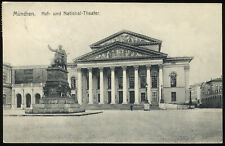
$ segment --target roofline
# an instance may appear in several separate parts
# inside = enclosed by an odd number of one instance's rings
[[[14,66],[11,68],[16,69],[28,69],[31,68],[29,69],[36,68],[46,68],[50,65],[26,65],[22,66]]]
[[[90,47],[93,48],[100,44],[100,43],[110,40],[110,39],[115,37],[123,33],[127,33],[131,35],[137,36],[143,39],[145,39],[157,42],[161,44],[162,42],[163,41],[153,38],[152,38],[148,36],[141,34],[136,33],[128,30],[122,30],[109,36],[101,40],[96,42],[96,43],[91,44]]]
[[[191,56],[192,57],[188,56],[190,57],[185,56],[183,57],[167,57],[165,60],[165,62],[169,62],[172,61],[170,62],[175,61],[188,61],[189,62],[193,59],[195,58]]]

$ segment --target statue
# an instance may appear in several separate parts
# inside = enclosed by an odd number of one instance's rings
[[[48,45],[49,50],[56,53],[55,54],[53,61],[51,65],[53,67],[61,67],[66,70],[67,70],[67,55],[64,49],[62,49],[62,45],[59,45],[58,49],[53,49]]]

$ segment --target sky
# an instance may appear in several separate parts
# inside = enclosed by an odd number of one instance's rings
[[[50,64],[54,54],[48,50],[48,44],[55,49],[61,44],[68,54],[68,62],[72,62],[73,59],[91,51],[90,45],[110,35],[122,30],[128,30],[162,40],[162,46],[161,51],[171,57],[190,56],[194,57],[190,64],[190,84],[193,84],[209,80],[213,78],[221,77],[222,73],[222,4],[214,3],[194,3],[176,3],[171,4],[163,3],[164,4],[156,3],[73,3],[69,2],[65,3],[48,3],[44,2],[20,3],[4,2],[2,7],[3,41],[3,62],[9,63],[14,66],[35,65],[46,65]],[[92,12],[98,12],[98,15],[63,15],[64,10],[66,12],[81,12],[85,11]],[[22,13],[27,12],[34,13],[35,16],[22,16],[12,15],[16,13]],[[61,12],[61,16],[52,16],[56,12]],[[42,15],[42,12],[49,12],[51,15]]]

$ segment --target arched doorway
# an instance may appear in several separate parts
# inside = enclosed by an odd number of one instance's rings
[[[17,94],[17,108],[20,108],[21,107],[22,99],[21,94]]]
[[[38,92],[35,96],[35,104],[39,104],[40,102],[40,94]]]
[[[31,104],[31,95],[28,93],[26,96],[26,107],[28,107],[29,108]]]

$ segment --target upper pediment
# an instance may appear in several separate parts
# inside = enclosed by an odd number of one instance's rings
[[[133,46],[126,44],[118,42],[114,42],[114,43],[100,49],[95,50],[80,57],[74,60],[77,61],[89,61],[106,60],[125,59],[144,58],[163,58],[167,56],[167,54],[161,53],[156,51],[148,50],[145,49],[140,47]]]
[[[151,38],[147,36],[136,33],[129,31],[127,31],[123,30],[108,37],[93,44],[91,46],[92,49],[100,48],[108,45],[112,43],[117,42],[125,43],[130,45],[137,46],[152,45],[161,44],[161,41],[153,38]]]

